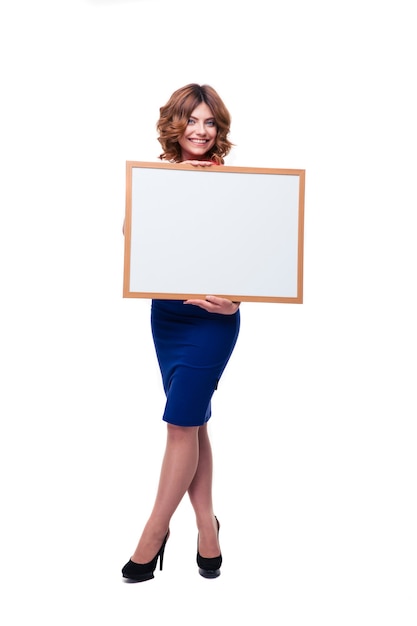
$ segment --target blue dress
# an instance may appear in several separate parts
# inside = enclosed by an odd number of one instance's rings
[[[186,305],[177,300],[152,300],[151,321],[152,333],[166,397],[166,402],[163,418],[166,422],[180,426],[199,426],[205,424],[211,416],[211,399],[234,348],[238,337],[240,325],[240,314],[239,309],[234,315],[225,315],[208,312],[196,305]]]

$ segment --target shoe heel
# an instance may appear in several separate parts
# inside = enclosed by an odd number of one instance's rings
[[[163,562],[165,549],[166,541],[166,539],[160,551],[159,556],[159,568],[161,572],[163,569]]]

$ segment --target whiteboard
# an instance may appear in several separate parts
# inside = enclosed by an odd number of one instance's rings
[[[215,295],[237,301],[254,301],[302,303],[305,170],[221,166],[197,167],[186,164],[156,163],[128,161],[126,165],[126,199],[123,297],[174,299],[203,298],[207,295]]]

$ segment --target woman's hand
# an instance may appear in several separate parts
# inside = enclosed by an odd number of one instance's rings
[[[227,299],[214,296],[206,296],[206,300],[194,299],[186,300],[183,304],[189,304],[197,306],[204,309],[209,312],[227,315],[235,314],[241,304],[238,302],[233,302]]]
[[[201,167],[211,166],[215,164],[211,161],[197,160],[184,160],[186,161],[181,161],[180,164],[189,164],[195,166],[203,166]]]

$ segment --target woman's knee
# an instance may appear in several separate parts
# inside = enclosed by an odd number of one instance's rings
[[[184,426],[180,426],[168,423],[167,428],[168,437],[171,439],[181,439],[181,440],[189,438],[190,439],[196,438],[198,433],[199,427],[197,426],[189,426],[191,427]]]

